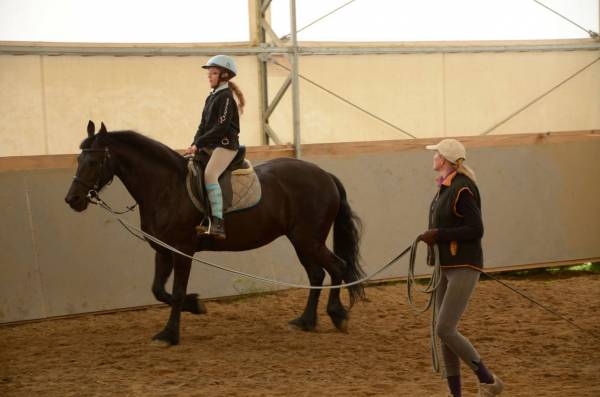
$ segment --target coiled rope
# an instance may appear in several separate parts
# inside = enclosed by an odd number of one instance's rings
[[[414,311],[418,313],[423,313],[432,307],[432,313],[430,325],[430,341],[432,360],[432,366],[435,373],[439,372],[439,358],[437,346],[436,334],[437,314],[436,291],[441,281],[442,277],[437,245],[433,245],[432,253],[435,259],[431,276],[425,288],[416,288],[415,265],[416,261],[417,247],[420,240],[418,237],[412,244],[407,277],[407,294],[409,304]],[[424,306],[418,307],[414,301],[414,295],[413,288],[419,293],[429,295]]]

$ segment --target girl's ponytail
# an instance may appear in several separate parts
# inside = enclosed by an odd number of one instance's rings
[[[240,115],[243,112],[245,104],[245,99],[244,95],[238,85],[234,83],[232,81],[228,81],[229,86],[237,98]]]

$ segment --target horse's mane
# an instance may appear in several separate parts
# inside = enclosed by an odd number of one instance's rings
[[[182,173],[186,173],[185,161],[183,160],[182,156],[162,143],[148,137],[135,131],[130,130],[114,131],[108,132],[106,137],[109,145],[111,140],[131,147],[138,151],[143,153],[144,157],[148,158],[152,158],[157,162],[170,166]],[[97,134],[87,138],[81,143],[80,148],[82,149],[91,147],[95,139],[101,135]],[[103,136],[101,139],[104,140]]]

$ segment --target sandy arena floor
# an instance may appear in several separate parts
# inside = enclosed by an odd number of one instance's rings
[[[150,344],[150,338],[162,328],[168,316],[167,307],[0,327],[0,396],[326,396],[445,396],[445,383],[431,371],[429,344],[429,314],[416,316],[406,304],[406,284],[372,286],[367,289],[369,301],[359,303],[353,310],[348,334],[337,333],[324,311],[325,300],[322,296],[318,332],[310,333],[291,330],[286,324],[304,308],[306,292],[295,290],[225,302],[207,302],[209,313],[203,316],[183,314],[180,346],[161,348]],[[555,318],[507,289],[491,281],[482,281],[479,285],[461,324],[463,333],[471,339],[490,368],[506,380],[505,396],[600,396],[600,341]],[[541,276],[507,280],[513,285],[600,335],[600,274],[570,276]],[[477,379],[463,366],[465,396],[475,396]]]

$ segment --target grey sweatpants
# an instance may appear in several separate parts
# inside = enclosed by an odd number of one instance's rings
[[[479,279],[480,273],[475,270],[467,268],[457,268],[455,269],[442,269],[442,273],[440,283],[435,293],[435,302],[438,312],[435,332],[441,341],[441,347],[444,364],[444,373],[446,377],[460,375],[460,359],[464,362],[473,370],[477,369],[476,363],[480,362],[480,356],[468,339],[463,336],[457,329],[458,324]]]

